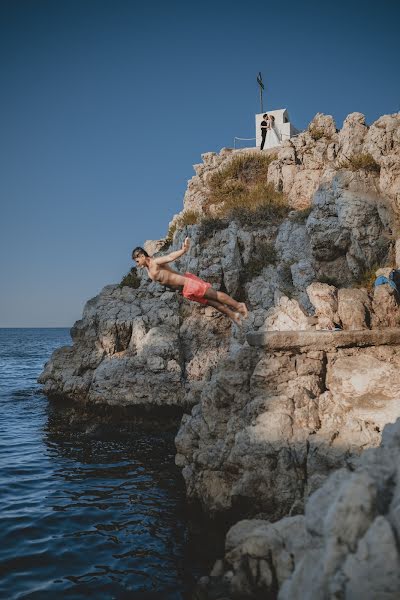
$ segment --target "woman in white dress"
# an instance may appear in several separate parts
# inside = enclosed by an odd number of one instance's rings
[[[269,115],[267,120],[268,124],[266,136],[265,141],[264,148],[270,148],[274,147],[279,146],[281,142],[279,133],[275,126],[275,118],[273,115]]]

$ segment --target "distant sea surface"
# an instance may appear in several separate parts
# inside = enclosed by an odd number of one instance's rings
[[[185,496],[180,473],[174,464],[173,434],[136,431],[125,438],[93,439],[82,433],[65,436],[52,426],[56,411],[59,423],[61,408],[46,399],[36,381],[45,363],[56,348],[71,344],[69,329],[0,329],[0,598],[9,600],[102,599],[141,599],[179,600],[187,598],[193,582],[195,568],[184,510]]]

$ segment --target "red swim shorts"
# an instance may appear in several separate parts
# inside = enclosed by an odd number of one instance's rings
[[[204,281],[198,277],[190,273],[186,272],[184,276],[186,280],[183,288],[182,295],[189,300],[198,302],[205,305],[209,302],[203,297],[209,287],[210,289],[211,284]]]

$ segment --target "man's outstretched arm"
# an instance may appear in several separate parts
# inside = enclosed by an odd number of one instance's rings
[[[190,241],[188,237],[186,237],[184,242],[182,246],[181,250],[176,251],[169,254],[161,257],[157,257],[153,259],[155,263],[160,265],[175,261],[188,251],[188,250],[190,246]]]

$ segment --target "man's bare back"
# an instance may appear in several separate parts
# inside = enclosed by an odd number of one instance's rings
[[[150,279],[173,289],[182,289],[184,297],[198,302],[202,304],[209,304],[238,324],[240,324],[242,317],[246,318],[248,314],[247,308],[244,303],[238,302],[223,292],[214,290],[211,285],[190,273],[181,274],[173,270],[168,263],[175,261],[188,251],[190,246],[190,241],[187,237],[182,246],[181,250],[175,251],[167,255],[159,257],[151,257],[141,247],[137,247],[132,253],[132,257],[139,268],[146,268],[148,274]]]

